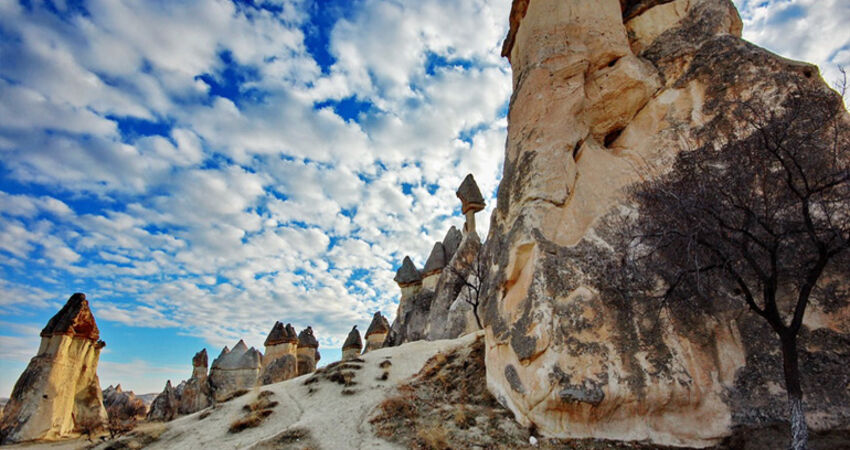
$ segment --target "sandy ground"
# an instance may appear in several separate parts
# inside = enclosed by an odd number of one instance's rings
[[[426,361],[435,354],[471,344],[478,334],[471,334],[454,340],[412,342],[398,347],[375,350],[362,356],[362,363],[346,364],[344,371],[350,375],[348,386],[321,375],[306,375],[279,383],[260,387],[247,394],[212,408],[162,424],[149,424],[153,427],[160,426],[157,438],[143,447],[151,449],[249,449],[274,448],[371,449],[400,448],[395,444],[377,438],[369,421],[379,403],[394,392],[397,385],[418,372]],[[248,414],[243,408],[255,402],[262,391],[272,391],[269,400],[278,402],[271,414],[256,427],[233,433],[228,431],[232,423]],[[38,448],[75,449],[85,446],[85,441],[38,445]],[[110,444],[104,443],[96,448],[105,449]],[[37,448],[33,444],[21,448]]]

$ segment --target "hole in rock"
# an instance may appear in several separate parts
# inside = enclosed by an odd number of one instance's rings
[[[810,78],[814,75],[813,74],[811,69],[805,69],[803,72],[803,73],[806,78]]]
[[[575,145],[572,154],[573,159],[577,162],[579,159],[581,155],[581,148],[583,144],[584,140],[579,140]]]
[[[610,61],[607,65],[607,67],[614,67],[619,60],[620,59],[619,57]]]
[[[613,143],[619,138],[623,131],[623,128],[619,128],[610,132],[605,136],[604,141],[604,146],[609,149]]]

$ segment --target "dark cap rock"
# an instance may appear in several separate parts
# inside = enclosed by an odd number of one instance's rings
[[[99,330],[97,326],[93,315],[90,310],[88,301],[83,293],[75,293],[69,299],[59,312],[50,319],[45,327],[40,334],[41,337],[49,337],[57,335],[68,335],[76,337],[81,337],[93,341],[98,341],[99,337]]]
[[[365,335],[366,338],[373,334],[388,333],[390,328],[389,322],[387,320],[380,312],[375,312],[375,313]]]
[[[433,247],[423,270],[425,275],[429,275],[435,272],[440,271],[445,267],[447,263],[446,252],[444,246],[441,242],[436,242]]]
[[[291,324],[287,324],[284,326],[282,322],[277,321],[270,332],[264,343],[265,346],[270,346],[285,343],[298,343],[298,336],[294,328]]]
[[[457,197],[462,201],[462,212],[465,214],[468,210],[478,211],[483,210],[485,206],[485,201],[476,182],[472,174],[468,174],[465,178],[456,192]]]
[[[352,349],[356,348],[359,352],[363,346],[361,337],[356,325],[355,325],[350,332],[346,340],[343,345],[343,350]]]
[[[201,351],[195,354],[192,360],[193,367],[202,367],[206,368],[208,365],[208,357],[206,349],[202,349]]]
[[[319,344],[313,333],[312,328],[308,326],[306,329],[302,330],[298,336],[298,348],[318,348]]]
[[[393,280],[401,286],[404,286],[416,283],[421,282],[422,276],[412,261],[409,256],[405,256],[402,265],[398,270]]]
[[[445,255],[447,263],[448,263],[457,251],[463,239],[463,233],[454,226],[452,226],[448,231],[442,242],[445,251]]]

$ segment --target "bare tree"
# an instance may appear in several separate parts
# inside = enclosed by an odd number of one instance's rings
[[[754,100],[726,105],[732,120],[712,122],[710,134],[723,140],[679,154],[672,170],[655,180],[637,185],[630,194],[637,207],[628,260],[623,266],[633,268],[646,279],[651,277],[659,295],[667,301],[685,300],[708,304],[719,299],[738,299],[766,322],[777,336],[782,354],[784,378],[789,404],[793,450],[807,447],[808,432],[804,414],[797,341],[809,302],[847,302],[842,290],[850,281],[847,277],[850,254],[850,131],[841,95],[826,89],[798,86],[777,109]]]
[[[483,280],[486,273],[486,263],[481,256],[481,248],[470,261],[463,258],[458,258],[458,264],[449,264],[448,268],[451,272],[462,284],[461,290],[461,294],[466,293],[463,300],[472,307],[473,314],[479,330],[483,328],[479,314],[479,308],[483,284]]]

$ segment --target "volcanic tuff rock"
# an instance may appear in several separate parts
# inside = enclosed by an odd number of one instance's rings
[[[742,22],[730,0],[514,0],[503,50],[514,70],[504,171],[484,253],[488,268],[482,306],[486,335],[488,388],[526,425],[533,425],[546,436],[648,440],[663,444],[703,446],[715,443],[737,425],[756,425],[783,420],[786,414],[781,365],[769,330],[749,312],[733,308],[714,318],[687,308],[663,310],[662,314],[641,304],[619,302],[606,284],[610,274],[604,263],[615,255],[612,224],[625,211],[623,187],[667,171],[679,150],[717,139],[712,121],[730,115],[723,102],[757,97],[770,105],[780,105],[789,85],[825,86],[815,66],[786,60],[740,39]],[[848,354],[840,342],[847,342],[850,321],[827,314],[815,305],[806,325],[802,359],[817,367],[818,380],[803,381],[812,429],[848,425]]]
[[[319,344],[313,333],[312,327],[308,327],[300,332],[298,336],[297,353],[297,374],[301,375],[314,372],[317,364],[321,357],[318,350]]]
[[[209,377],[214,399],[220,401],[226,398],[236,391],[244,389],[250,389],[256,385],[262,366],[262,354],[251,346],[250,350],[242,339],[230,350],[226,346],[212,364]]]
[[[366,344],[363,352],[365,353],[374,349],[382,348],[390,327],[388,320],[379,312],[375,312],[372,320],[365,334]]]
[[[342,347],[342,360],[353,359],[359,356],[363,347],[361,336],[355,325],[350,332]]]
[[[0,423],[0,444],[37,439],[55,439],[73,434],[85,422],[94,423],[105,422],[107,416],[98,377],[96,373],[100,351],[106,344],[99,340],[99,331],[84,294],[75,293],[41,331],[41,344],[37,353],[17,381]]]
[[[260,384],[264,385],[279,382],[297,376],[297,358],[298,336],[294,328],[291,324],[284,325],[280,322],[276,322],[265,342],[265,353],[263,357],[263,368],[260,377]]]
[[[136,397],[133,391],[123,391],[120,384],[114,387],[110,386],[103,391],[103,402],[110,419],[116,418],[122,422],[137,419],[141,419],[145,417],[148,408],[141,399]]]
[[[177,417],[179,413],[179,405],[176,391],[173,387],[170,380],[168,380],[163,390],[155,399],[151,405],[147,416],[148,420],[155,421],[170,421]]]

